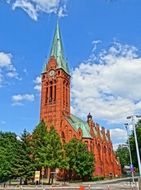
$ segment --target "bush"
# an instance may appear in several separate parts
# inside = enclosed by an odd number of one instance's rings
[[[104,180],[104,176],[96,176],[92,178],[92,181],[97,181]]]

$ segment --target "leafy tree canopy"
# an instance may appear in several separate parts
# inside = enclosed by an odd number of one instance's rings
[[[52,126],[48,132],[44,122],[41,122],[35,129],[33,132],[32,138],[33,150],[34,157],[37,164],[37,166],[40,170],[44,165],[44,167],[55,168],[60,168],[61,166],[61,162],[63,157],[63,153],[61,141],[60,137],[56,131]]]
[[[122,168],[126,165],[130,165],[129,153],[128,148],[121,145],[120,144],[116,152],[118,157],[119,157]],[[137,156],[136,151],[135,140],[134,136],[134,132],[132,131],[130,136],[129,137],[130,146],[131,152],[133,163],[133,164],[137,169],[138,167]],[[141,121],[139,121],[136,126],[136,131],[138,143],[140,155],[141,155]],[[126,143],[127,145],[128,147],[128,143]]]
[[[34,162],[32,154],[31,141],[31,135],[25,130],[24,130],[22,135],[21,136],[19,143],[19,147],[17,161],[18,168],[17,166],[18,171],[18,175],[23,179],[24,179],[25,184],[27,180],[33,177],[34,172],[35,168],[34,170],[35,165],[34,167]]]
[[[131,134],[129,139],[130,141],[131,150],[133,161],[135,167],[138,167],[137,156],[136,151],[135,140],[134,136],[134,132],[132,130],[132,134]],[[140,156],[141,154],[141,121],[139,121],[136,126],[136,131],[138,144]]]
[[[130,162],[129,156],[129,152],[128,147],[124,145],[123,147],[123,145],[119,145],[118,149],[116,151],[117,157],[119,157],[122,169],[123,171],[124,166],[128,166],[127,165],[129,166]]]
[[[73,138],[70,142],[66,144],[65,148],[66,150],[66,154],[68,158],[69,168],[71,171],[75,171],[77,174],[77,175],[82,177],[83,178],[87,176],[91,177],[94,170],[94,157],[92,153],[88,151],[86,144],[83,143],[75,138]]]
[[[6,133],[0,132],[0,179],[1,181],[5,181],[12,178],[16,177],[17,174],[15,166],[16,164],[18,153],[19,142],[15,133],[7,132]]]

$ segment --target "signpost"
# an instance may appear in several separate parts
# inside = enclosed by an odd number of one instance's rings
[[[40,178],[40,171],[35,171],[35,175],[34,180],[35,184],[39,184]]]
[[[44,172],[45,170],[43,166],[42,169],[41,173],[42,177],[42,189],[43,187],[43,180]]]
[[[133,164],[130,164],[130,172],[134,172],[134,168]]]
[[[138,178],[139,190],[141,190],[141,177]]]

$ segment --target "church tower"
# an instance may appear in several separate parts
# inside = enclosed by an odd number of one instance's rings
[[[66,61],[64,56],[64,52],[62,42],[59,25],[57,21],[57,23],[56,28],[52,44],[51,51],[48,62],[45,66],[41,76],[41,101],[40,116],[40,120],[43,120],[46,124],[49,128],[52,124],[55,128],[59,133],[61,129],[61,123],[64,116],[70,116],[70,76],[67,62]]]
[[[76,138],[82,140],[87,146],[89,151],[93,153],[95,157],[95,168],[94,175],[97,176],[113,176],[121,176],[121,169],[120,164],[114,153],[111,140],[109,131],[106,132],[104,128],[99,126],[99,124],[95,123],[92,118],[92,115],[89,113],[87,117],[87,122],[74,115],[70,113],[70,75],[67,63],[65,58],[59,26],[59,24],[57,23],[51,49],[50,55],[48,61],[45,66],[42,73],[41,78],[41,99],[40,116],[40,120],[45,122],[46,126],[50,128],[52,125],[56,130],[61,138],[62,142],[69,142],[72,138]]]

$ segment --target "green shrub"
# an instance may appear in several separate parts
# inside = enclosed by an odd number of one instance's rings
[[[104,180],[104,176],[96,176],[92,178],[92,181],[97,181]]]

